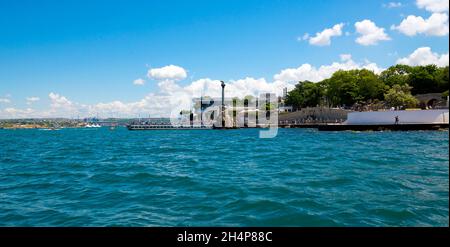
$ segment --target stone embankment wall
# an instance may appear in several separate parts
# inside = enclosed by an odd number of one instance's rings
[[[314,107],[312,108],[304,108],[300,110],[295,112],[279,114],[278,118],[280,124],[307,124],[328,123],[340,123],[346,121],[348,112],[350,111],[336,108],[330,108]]]

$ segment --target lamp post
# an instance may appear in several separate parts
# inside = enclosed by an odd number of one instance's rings
[[[222,93],[222,107],[221,111],[222,115],[222,128],[225,128],[225,107],[224,96],[225,82],[223,81],[221,81]]]

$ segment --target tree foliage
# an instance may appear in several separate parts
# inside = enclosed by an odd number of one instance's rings
[[[408,76],[410,72],[411,74],[411,67],[406,65],[396,65],[384,70],[379,76],[386,86],[392,87],[394,85],[404,85],[408,83]]]
[[[391,107],[414,107],[419,103],[417,99],[411,94],[411,87],[407,84],[403,85],[395,85],[384,95],[386,104]]]
[[[345,71],[341,70],[336,72],[329,78],[317,83],[306,81],[299,82],[293,90],[288,93],[286,100],[286,104],[291,105],[296,109],[320,105],[341,106],[350,106],[360,102],[384,101],[387,95],[391,96],[406,97],[407,99],[406,103],[413,103],[410,99],[409,95],[423,94],[428,93],[441,93],[447,91],[449,87],[449,66],[441,68],[434,65],[421,66],[395,65],[385,70],[379,75],[376,74],[366,69]],[[400,92],[405,93],[402,96]]]
[[[295,89],[289,92],[286,102],[288,105],[292,105],[296,109],[308,106],[316,106],[321,103],[321,99],[324,94],[323,84],[319,83],[315,83],[308,81],[304,81],[297,84]]]

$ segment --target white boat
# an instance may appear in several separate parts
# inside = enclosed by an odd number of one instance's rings
[[[89,123],[84,127],[89,128],[99,128],[102,127],[98,124],[93,123],[95,124],[89,124]]]

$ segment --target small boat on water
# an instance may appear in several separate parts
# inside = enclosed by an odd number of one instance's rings
[[[53,127],[49,128],[40,128],[40,130],[47,131],[52,131],[61,130],[61,128],[58,128]]]

